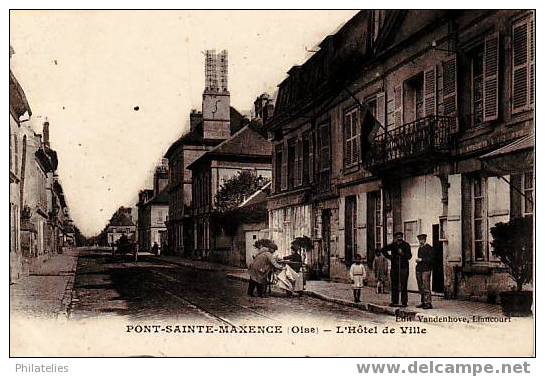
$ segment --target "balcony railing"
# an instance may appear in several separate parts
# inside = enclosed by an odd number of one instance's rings
[[[416,160],[420,157],[430,157],[431,155],[448,153],[451,146],[452,138],[457,129],[455,117],[437,116],[428,116],[388,131],[388,134],[382,132],[375,137],[368,153],[365,159],[367,168],[371,170],[376,170],[389,166],[411,161]]]

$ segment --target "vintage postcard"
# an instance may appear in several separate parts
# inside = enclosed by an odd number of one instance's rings
[[[534,356],[535,338],[534,298],[535,140],[535,11],[531,10],[206,10],[10,10],[9,47],[10,355],[39,357],[330,356]]]

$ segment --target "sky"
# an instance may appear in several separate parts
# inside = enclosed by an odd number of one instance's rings
[[[243,112],[250,111],[255,98],[264,91],[273,94],[291,66],[303,63],[324,37],[332,33],[354,15],[356,11],[10,11],[10,43],[15,52],[9,65],[25,91],[33,113],[33,124],[36,132],[41,133],[41,123],[47,117],[50,123],[51,146],[57,151],[59,159],[58,173],[75,223],[87,237],[99,233],[118,206],[135,206],[139,189],[151,188],[153,170],[171,143],[188,130],[189,113],[192,108],[201,109],[202,92],[204,88],[204,51],[208,49],[229,50],[229,86],[232,106]]]

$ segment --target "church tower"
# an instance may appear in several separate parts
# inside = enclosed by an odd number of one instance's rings
[[[230,94],[228,90],[228,52],[224,50],[217,54],[214,50],[207,50],[205,54],[205,88],[203,94],[202,108],[203,124],[203,136],[205,140],[223,140],[230,137]]]

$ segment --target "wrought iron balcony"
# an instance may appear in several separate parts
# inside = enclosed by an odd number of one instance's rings
[[[436,116],[429,116],[387,131],[388,133],[383,132],[375,136],[370,149],[364,159],[366,167],[371,171],[387,170],[402,165],[413,162],[417,163],[430,158],[448,155],[452,144],[453,136],[457,129],[456,117]]]

